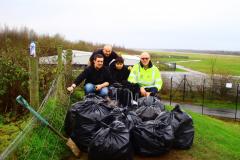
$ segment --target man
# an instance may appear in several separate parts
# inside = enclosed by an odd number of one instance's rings
[[[110,68],[110,73],[112,77],[112,83],[115,83],[126,84],[128,77],[130,73],[130,72],[126,66],[124,64],[124,59],[121,57],[117,57],[113,63],[111,63]]]
[[[112,52],[112,46],[110,45],[105,45],[103,49],[100,49],[94,52],[93,53],[90,58],[89,60],[91,64],[93,63],[93,59],[96,54],[101,54],[104,58],[104,66],[109,66],[110,62],[117,58],[118,57],[117,52],[116,54],[113,50]]]
[[[149,53],[145,52],[143,52],[140,56],[140,62],[134,65],[128,78],[128,81],[132,83],[136,83],[139,84],[140,88],[140,92],[141,96],[145,96],[154,95],[161,89],[163,83],[161,77],[160,72],[157,67],[152,64]]]
[[[79,75],[71,86],[66,89],[70,92],[73,92],[74,88],[80,84],[84,79],[85,81],[84,89],[86,95],[90,93],[94,93],[98,94],[103,97],[108,95],[108,87],[111,80],[109,71],[105,66],[104,68],[103,63],[104,59],[102,55],[98,54],[96,54],[93,59],[93,65],[89,66]]]

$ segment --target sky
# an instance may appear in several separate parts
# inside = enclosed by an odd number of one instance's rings
[[[53,35],[58,34],[62,35],[65,39],[73,41],[83,40],[95,43],[100,43],[113,44],[130,48],[153,49],[187,49],[210,50],[217,50],[240,51],[240,0],[37,0],[0,0],[0,27],[2,28],[6,25],[11,28],[17,28],[26,27],[33,30],[39,34],[46,34]]]

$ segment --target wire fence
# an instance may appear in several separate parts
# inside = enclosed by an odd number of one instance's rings
[[[239,86],[239,80],[220,77],[206,77],[198,78],[197,82],[191,76],[183,75],[182,79],[172,77],[169,79],[165,79],[164,86],[161,92],[161,97],[168,100],[170,105],[174,102],[193,105],[202,107],[201,110],[202,114],[206,113],[207,114],[208,110],[215,110],[215,111],[226,115],[226,117],[235,118],[235,119],[240,118],[238,111],[240,87]]]

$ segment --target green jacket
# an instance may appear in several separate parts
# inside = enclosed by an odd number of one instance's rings
[[[152,65],[151,60],[149,63],[149,68],[145,69],[144,68],[140,62],[134,65],[132,69],[131,70],[130,74],[128,78],[128,81],[132,83],[137,83],[142,87],[146,88],[155,87],[159,90],[158,91],[161,89],[163,82],[161,77],[160,72],[156,66]]]

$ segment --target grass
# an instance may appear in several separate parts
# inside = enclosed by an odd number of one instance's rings
[[[178,64],[194,70],[206,73],[211,73],[211,67],[213,62],[216,61],[215,65],[216,73],[223,73],[233,75],[240,76],[240,56],[228,55],[203,54],[191,53],[182,53],[162,52],[150,52],[154,55],[165,56],[162,58],[158,58],[163,62],[177,62],[177,65]],[[176,56],[187,56],[188,58],[185,57],[181,58],[176,58],[166,57],[171,55]],[[201,60],[197,62],[193,62],[189,60]],[[178,62],[179,61],[190,61],[188,62]]]
[[[59,159],[59,157],[63,154],[68,151],[65,146],[65,142],[61,140],[58,136],[51,132],[45,125],[38,123],[33,129],[31,133],[26,137],[24,143],[19,146],[15,156],[17,156],[19,160],[20,159],[50,159]],[[63,124],[67,109],[68,106],[64,106],[60,105],[57,103],[57,99],[53,98],[49,99],[45,107],[43,112],[41,113],[57,130],[62,131],[63,129]]]
[[[26,122],[24,118],[21,118],[23,119],[13,122],[3,122],[3,120],[2,121],[0,124],[0,153],[8,146],[17,135],[23,128],[26,124]],[[4,119],[3,115],[2,117],[1,115],[2,119],[3,119]]]
[[[177,151],[176,155],[177,154],[184,154],[192,157],[192,159],[196,159],[203,160],[207,159],[222,160],[235,160],[240,159],[240,133],[239,135],[240,129],[240,123],[236,122],[227,122],[213,118],[207,116],[194,113],[188,111],[188,113],[192,116],[194,123],[195,130],[195,134],[194,143],[191,149],[186,151]]]
[[[194,143],[191,149],[186,151],[170,151],[170,158],[177,156],[175,154],[183,154],[182,159],[186,156],[195,159],[203,160],[207,159],[226,160],[224,159],[233,160],[239,159],[240,155],[240,151],[239,147],[240,141],[240,134],[239,136],[240,128],[240,123],[232,123],[226,122],[209,117],[190,112],[190,114],[194,120],[195,132],[195,136]],[[48,130],[44,128],[39,131],[32,137],[32,141],[28,140],[31,144],[26,146],[35,150],[35,152],[31,152],[31,154],[27,159],[36,159],[39,155],[39,151],[42,150],[41,157],[40,159],[47,159],[51,156],[54,149],[56,142],[59,148],[55,152],[53,159],[57,159],[64,154],[69,154],[69,153],[63,143],[59,142],[57,143],[56,140],[58,138],[51,134],[46,138],[43,136]],[[45,141],[42,140],[45,139]]]
[[[205,159],[232,160],[240,159],[240,134],[239,136],[240,129],[240,125],[236,123],[237,124],[228,123],[223,121],[193,113],[191,113],[192,116],[194,121],[195,127],[195,134],[196,132],[194,143],[192,149],[187,151],[190,155],[197,159]]]
[[[194,159],[203,160],[207,159],[222,160],[228,159],[229,160],[240,160],[240,123],[236,122],[227,122],[213,118],[207,116],[194,113],[187,111],[192,117],[194,122],[195,132],[194,143],[190,150],[172,150],[165,155],[158,157],[151,158],[147,157],[146,158],[142,157],[135,156],[134,160],[135,159],[140,160],[150,159],[155,160],[163,159],[168,160],[181,159],[179,160]],[[18,151],[16,155],[18,159],[58,159],[71,155],[71,153],[62,141],[55,135],[42,125],[36,125],[32,133],[27,137],[25,141],[22,145],[18,147]],[[60,106],[56,104],[56,99],[50,99],[47,104],[46,109],[43,113],[47,118],[57,129],[61,130],[63,120],[64,120],[66,109],[64,106]],[[74,101],[80,100],[82,96],[82,91],[78,91],[71,96]],[[167,106],[167,109],[171,109],[173,107]],[[87,157],[85,153],[83,160]]]

